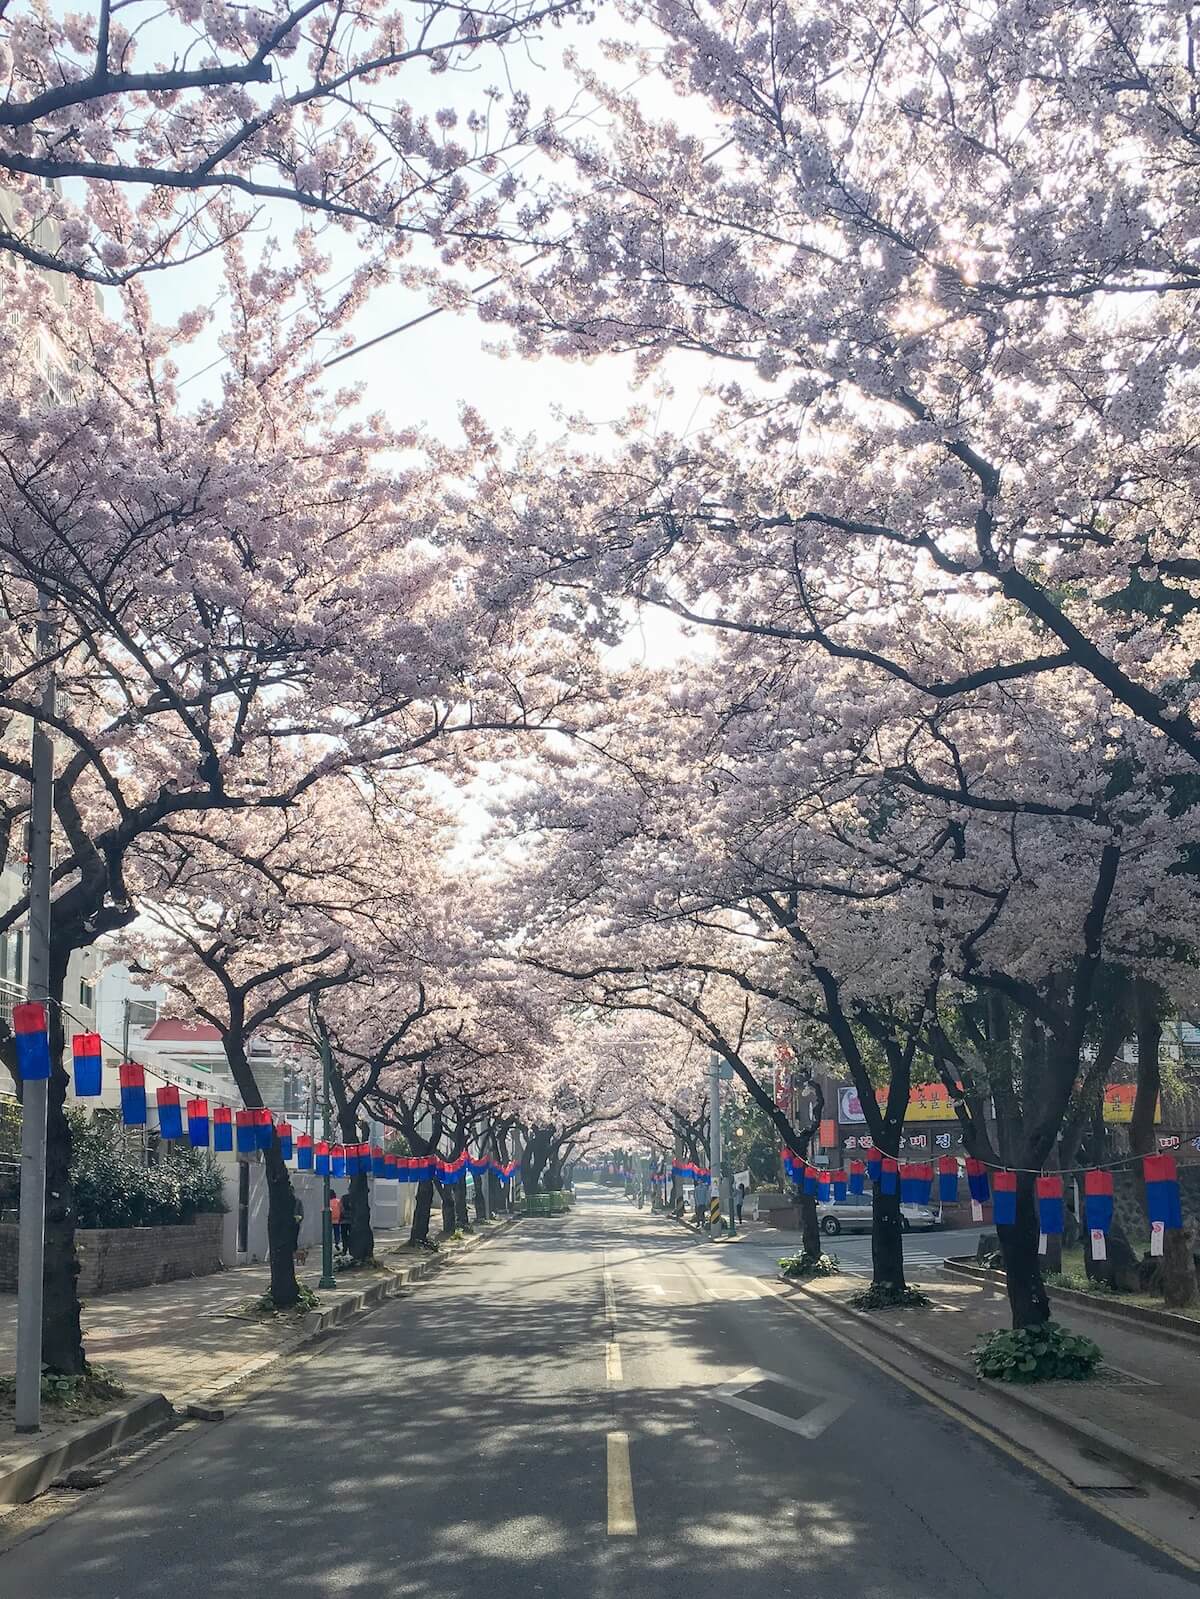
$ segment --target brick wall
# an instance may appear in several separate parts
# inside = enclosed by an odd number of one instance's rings
[[[202,1215],[189,1225],[119,1229],[79,1229],[75,1236],[80,1265],[78,1289],[81,1298],[214,1273],[222,1269],[221,1246],[223,1216]],[[0,1224],[0,1292],[16,1292],[18,1227]]]

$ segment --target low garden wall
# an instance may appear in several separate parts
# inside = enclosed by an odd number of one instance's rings
[[[83,1298],[187,1278],[211,1275],[223,1269],[221,1242],[224,1217],[219,1214],[202,1214],[189,1224],[136,1228],[78,1229],[75,1236],[80,1266],[78,1293]],[[17,1282],[18,1226],[0,1224],[0,1292],[16,1292]]]

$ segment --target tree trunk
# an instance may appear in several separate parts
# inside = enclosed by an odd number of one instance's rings
[[[905,1289],[903,1262],[903,1236],[899,1194],[884,1195],[876,1184],[872,1194],[872,1249],[873,1285],[898,1292]]]
[[[484,1183],[490,1183],[490,1173],[475,1178],[474,1187],[474,1198],[475,1218],[478,1223],[485,1223],[487,1212],[484,1200]]]
[[[264,1167],[268,1190],[268,1214],[267,1225],[271,1299],[277,1309],[288,1309],[299,1301],[299,1287],[295,1271],[295,1258],[298,1234],[294,1195],[287,1167],[282,1157],[281,1147],[276,1134],[264,1155]]]
[[[69,951],[52,952],[49,979],[48,1029],[52,1070],[48,1088],[46,1151],[45,1238],[43,1277],[43,1364],[54,1372],[75,1377],[88,1369],[82,1338],[77,1283],[79,1269],[75,1248],[75,1217],[70,1170],[72,1139],[65,1109],[69,1080],[63,1064],[65,1030],[61,1005]]]
[[[410,1229],[409,1245],[421,1245],[428,1242],[430,1220],[434,1194],[434,1182],[430,1179],[423,1179],[418,1185],[413,1217]]]
[[[801,1189],[798,1196],[798,1204],[801,1227],[802,1245],[802,1254],[811,1259],[818,1259],[822,1252],[822,1242],[818,1218],[816,1197],[810,1194],[806,1196]]]
[[[360,1264],[374,1257],[374,1237],[371,1220],[369,1183],[366,1173],[357,1172],[350,1181],[349,1194],[351,1209],[348,1250],[351,1260]]]
[[[442,1212],[442,1234],[447,1237],[454,1232],[457,1226],[453,1185],[446,1183],[440,1183],[439,1188]]]
[[[1050,1319],[1050,1305],[1042,1278],[1038,1249],[1039,1231],[1033,1175],[1021,1170],[1017,1175],[1017,1199],[1016,1222],[1011,1226],[996,1226],[1004,1263],[1013,1329],[1040,1325]]]
[[[466,1192],[466,1186],[465,1177],[451,1185],[453,1201],[455,1228],[452,1230],[471,1231]]]

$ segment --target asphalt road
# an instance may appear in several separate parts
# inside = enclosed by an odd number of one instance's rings
[[[974,1256],[979,1239],[987,1228],[945,1230],[939,1228],[909,1232],[903,1240],[907,1275],[918,1281],[932,1272],[940,1271],[943,1261],[949,1256]],[[774,1275],[779,1258],[799,1252],[800,1234],[791,1230],[751,1227],[744,1230],[739,1237],[736,1251],[740,1269],[759,1275]],[[827,1253],[836,1256],[844,1271],[851,1275],[868,1277],[872,1275],[870,1234],[846,1232],[837,1236],[827,1236],[821,1241]]]
[[[593,1189],[569,1219],[528,1222],[362,1323],[219,1424],[167,1443],[147,1466],[85,1496],[81,1506],[0,1557],[2,1599],[342,1599],[913,1599],[1195,1599],[1195,1578],[987,1444],[786,1307],[766,1283],[723,1267],[678,1228]]]

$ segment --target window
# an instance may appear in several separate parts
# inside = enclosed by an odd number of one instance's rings
[[[94,1002],[94,987],[85,977],[81,977],[79,985],[79,1004],[90,1008]]]
[[[12,935],[12,952],[10,980],[22,987],[24,983],[25,943],[25,930],[17,928]]]

